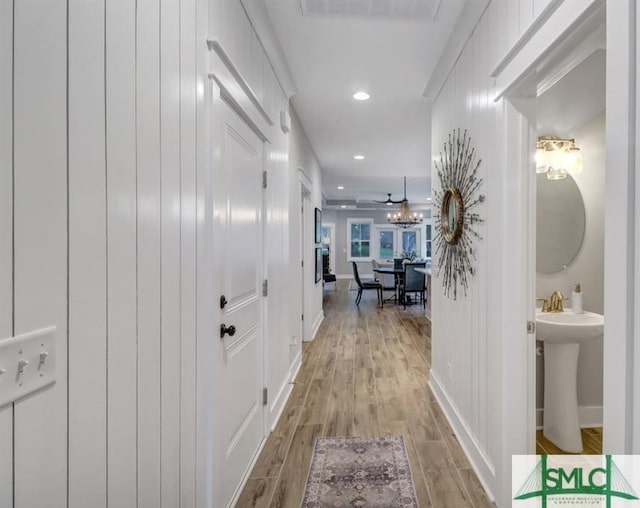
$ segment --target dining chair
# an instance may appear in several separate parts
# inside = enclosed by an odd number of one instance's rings
[[[379,267],[380,266],[377,260],[373,259],[372,258],[373,277],[374,281],[378,282],[380,279],[378,272],[376,271]]]
[[[372,281],[362,281],[359,275],[358,268],[356,262],[352,261],[353,273],[355,281],[358,287],[358,291],[355,302],[357,306],[359,305],[364,290],[377,290],[378,303],[383,306],[382,284],[380,282]]]
[[[407,294],[412,293],[416,295],[420,295],[420,303],[424,303],[425,299],[425,274],[415,271],[415,268],[426,268],[426,262],[420,262],[418,263],[406,263],[404,266],[404,275],[402,285],[401,297],[403,302],[403,306],[406,310]]]

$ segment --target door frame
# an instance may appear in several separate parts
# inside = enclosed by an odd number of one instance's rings
[[[198,165],[196,206],[197,210],[197,302],[198,316],[197,320],[196,433],[197,452],[196,461],[198,478],[201,483],[197,488],[198,503],[209,508],[215,505],[216,484],[217,480],[214,447],[215,436],[211,431],[214,425],[215,414],[213,385],[215,376],[211,364],[215,354],[214,341],[218,338],[219,313],[210,311],[218,308],[219,287],[213,267],[216,261],[214,254],[214,195],[215,175],[221,163],[221,152],[218,148],[221,137],[221,108],[228,107],[258,136],[262,143],[262,172],[266,169],[266,144],[269,140],[265,133],[261,131],[222,85],[210,74],[204,94],[206,114],[205,125],[206,155],[205,162]],[[236,502],[265,443],[269,427],[267,405],[261,405],[262,419],[262,431],[261,442],[231,501],[230,507]],[[266,277],[267,263],[265,252],[267,194],[263,189],[260,210],[260,234],[261,262],[258,268],[261,281]],[[267,306],[264,296],[259,305],[261,318],[260,345],[262,359],[261,386],[266,387],[266,360],[268,356],[266,336]]]
[[[571,53],[579,50],[580,41],[586,41],[596,23],[605,23],[607,60],[606,115],[607,174],[606,178],[604,295],[605,315],[603,370],[604,374],[603,399],[604,453],[631,453],[640,451],[640,434],[633,424],[640,421],[640,351],[633,347],[634,333],[640,322],[640,274],[638,270],[640,246],[639,223],[634,217],[634,195],[640,198],[640,179],[633,178],[640,148],[637,142],[635,149],[627,140],[638,139],[640,91],[636,83],[636,28],[640,22],[640,11],[633,0],[622,0],[618,2],[591,2],[548,47],[539,49],[538,58],[530,59],[520,74],[514,74],[494,100],[504,99],[505,138],[504,163],[508,169],[505,185],[509,195],[503,209],[510,211],[506,220],[505,258],[510,266],[508,273],[517,275],[517,265],[525,268],[524,276],[510,278],[504,294],[525,294],[511,307],[514,311],[503,330],[502,406],[501,427],[503,433],[499,495],[506,507],[510,503],[511,481],[511,455],[517,453],[535,453],[535,335],[526,334],[525,321],[535,321],[535,196],[536,186],[534,162],[536,132],[535,103],[538,85],[549,87],[587,57],[579,54],[572,62]],[[560,71],[544,73],[544,64],[554,60],[565,65]],[[525,381],[518,369],[527,373]],[[620,151],[620,143],[629,147]],[[611,54],[623,56],[614,59]]]
[[[299,232],[300,282],[300,312],[298,318],[301,342],[309,341],[306,338],[307,327],[304,318],[306,316],[308,321],[308,317],[307,309],[308,299],[305,294],[307,285],[310,284],[308,275],[309,271],[309,265],[312,260],[307,251],[311,244],[309,242],[311,232],[316,233],[311,227],[311,186],[310,181],[302,168],[298,168],[298,193],[300,216]]]
[[[322,223],[322,227],[330,229],[330,235],[331,249],[329,259],[329,268],[332,274],[336,274],[335,264],[336,234],[336,223]]]

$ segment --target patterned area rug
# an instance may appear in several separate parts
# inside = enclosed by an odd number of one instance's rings
[[[318,438],[316,442],[302,508],[418,508],[407,454],[402,436],[387,436],[374,438],[349,437],[333,438]]]

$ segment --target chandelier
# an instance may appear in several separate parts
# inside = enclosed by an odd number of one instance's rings
[[[387,214],[387,222],[402,228],[407,228],[423,223],[423,213],[419,214],[411,211],[406,195],[406,177],[404,177],[404,196],[400,204],[400,208],[398,212],[392,214],[390,213]]]
[[[580,173],[583,168],[583,159],[580,150],[574,139],[565,139],[549,136],[538,137],[536,151],[536,173],[546,173],[549,180],[560,180],[566,178],[569,173]]]

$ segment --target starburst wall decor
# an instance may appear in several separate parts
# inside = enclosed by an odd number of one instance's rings
[[[437,277],[441,277],[445,296],[457,299],[459,286],[463,289],[466,297],[469,284],[469,276],[474,276],[474,263],[476,259],[473,241],[482,239],[474,227],[484,222],[475,209],[486,198],[478,193],[483,181],[477,173],[482,159],[476,160],[475,148],[471,147],[471,139],[465,130],[461,138],[460,129],[454,129],[444,144],[444,150],[440,155],[440,160],[434,163],[440,182],[440,189],[435,192],[434,223],[436,230],[440,233],[435,240],[435,253],[438,259]]]

